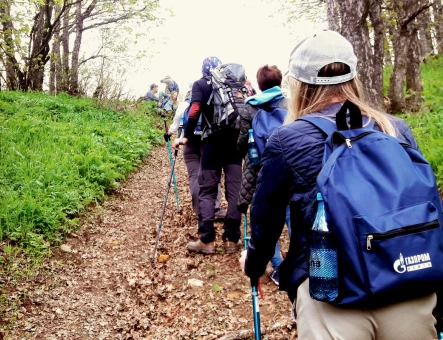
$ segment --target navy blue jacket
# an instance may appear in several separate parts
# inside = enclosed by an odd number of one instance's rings
[[[286,206],[290,201],[290,213],[292,232],[288,254],[279,269],[280,284],[279,289],[287,292],[291,301],[295,300],[298,286],[308,277],[308,264],[309,248],[307,238],[315,216],[315,205],[317,191],[316,179],[321,169],[326,135],[311,123],[301,120],[297,120],[292,123],[282,126],[272,134],[266,146],[262,159],[256,190],[251,207],[251,238],[249,242],[245,270],[246,274],[252,278],[259,278],[264,274],[267,264],[275,252],[275,245],[279,238],[284,227]],[[418,150],[417,144],[408,125],[402,120],[393,116],[389,116],[397,131],[397,137]],[[332,120],[341,107],[341,103],[335,103],[314,115],[332,115]]]

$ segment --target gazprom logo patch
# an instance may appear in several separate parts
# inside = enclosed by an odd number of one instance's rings
[[[396,260],[393,265],[394,270],[398,273],[401,273],[415,271],[432,267],[431,259],[429,253],[420,254],[407,257],[405,257],[400,253],[399,259]]]

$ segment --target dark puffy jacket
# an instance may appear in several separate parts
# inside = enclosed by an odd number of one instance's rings
[[[252,128],[252,122],[258,110],[257,106],[254,106],[250,104],[246,104],[246,110],[240,111],[240,134],[237,143],[237,147],[241,154],[244,158],[242,182],[238,202],[238,210],[243,213],[246,213],[249,205],[251,204],[253,195],[254,195],[258,175],[259,167],[250,165],[247,153],[248,149],[248,139],[249,137],[248,130]],[[287,102],[286,98],[282,98],[278,104],[279,108],[287,109]]]
[[[237,143],[237,147],[245,161],[243,162],[242,181],[237,206],[239,211],[243,213],[247,212],[248,207],[251,203],[255,188],[258,175],[258,166],[250,166],[249,159],[247,152],[248,148],[248,138],[249,136],[248,131],[252,126],[252,122],[257,112],[257,108],[247,103],[244,110],[240,111],[240,134]]]
[[[251,239],[249,243],[245,269],[248,277],[257,278],[263,275],[267,264],[275,252],[275,245],[281,234],[285,221],[285,211],[289,200],[290,203],[290,213],[292,232],[288,254],[279,269],[280,284],[279,289],[288,292],[289,298],[294,301],[298,287],[308,276],[308,259],[309,249],[307,238],[315,216],[314,206],[317,190],[316,179],[321,169],[326,135],[309,122],[298,120],[292,123],[281,127],[273,133],[266,146],[263,156],[256,189],[251,208]],[[401,119],[390,116],[397,131],[397,137],[418,150],[418,146],[407,124]],[[315,115],[335,115],[339,111],[341,104],[336,103]]]

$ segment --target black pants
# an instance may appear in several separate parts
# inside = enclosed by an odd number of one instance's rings
[[[199,193],[200,189],[199,187],[198,178],[200,171],[201,149],[201,141],[193,142],[184,146],[183,153],[184,160],[187,168],[189,185],[191,196],[193,209],[198,217],[199,211]],[[220,209],[220,201],[221,197],[220,186],[219,184],[215,208],[216,211]]]
[[[220,182],[222,170],[224,171],[225,179],[225,194],[228,204],[228,209],[224,224],[224,231],[222,239],[231,241],[238,242],[240,235],[241,214],[237,208],[238,197],[241,184],[242,171],[241,167],[242,159],[237,147],[238,130],[223,130],[215,133],[204,140],[202,145],[201,166],[199,177],[200,192],[199,193],[199,232],[202,242],[207,243],[214,241],[216,236],[214,227],[215,205],[218,189],[218,183]]]

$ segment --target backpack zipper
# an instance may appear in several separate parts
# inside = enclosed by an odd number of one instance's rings
[[[422,223],[400,228],[383,233],[370,234],[366,236],[367,242],[366,248],[369,250],[372,248],[371,243],[372,240],[382,240],[400,236],[403,236],[419,232],[421,232],[439,228],[439,224],[438,219],[430,222]]]
[[[340,132],[336,132],[344,141],[346,144],[348,148],[352,148],[352,143],[350,142],[354,142],[370,134],[374,133],[374,131],[369,131],[361,134],[360,135],[353,138],[347,138],[343,136]]]

